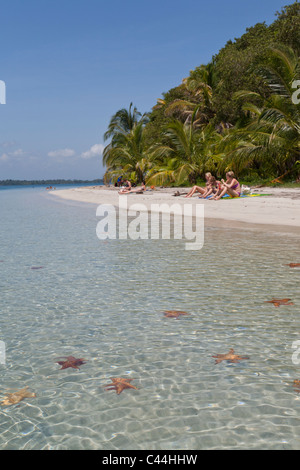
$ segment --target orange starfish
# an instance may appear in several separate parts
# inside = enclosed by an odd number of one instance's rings
[[[86,359],[82,358],[76,358],[72,356],[68,356],[66,357],[61,357],[62,360],[63,359],[67,359],[64,361],[56,361],[59,365],[63,365],[62,366],[60,370],[65,369],[70,367],[75,369],[79,369],[79,366],[86,363]],[[61,359],[60,358],[56,358],[59,359]]]
[[[293,385],[295,391],[299,393],[300,393],[300,380],[296,379],[298,380],[294,380]]]
[[[241,360],[249,359],[249,357],[242,357],[238,355],[234,354],[234,350],[232,349],[231,348],[227,354],[217,354],[216,356],[212,356],[213,358],[217,358],[216,359],[215,363],[217,364],[225,360],[232,363],[237,363]]]
[[[293,305],[295,304],[289,301],[292,299],[273,299],[269,301],[265,301],[265,303],[274,303],[272,304],[276,307],[279,307],[281,305]]]
[[[103,387],[107,389],[108,390],[116,390],[116,393],[119,394],[125,389],[130,388],[138,390],[137,389],[137,388],[129,383],[133,380],[135,379],[123,378],[109,378],[111,379],[113,383],[112,384],[108,384]]]
[[[30,392],[27,391],[28,387],[27,385],[26,387],[17,391],[13,393],[9,393],[5,396],[3,401],[1,403],[2,406],[8,405],[9,406],[16,404],[23,400],[25,398],[35,398],[37,394]]]
[[[288,266],[292,268],[299,267],[300,267],[300,263],[289,263],[291,264],[286,264],[286,266]]]
[[[166,310],[168,311],[164,311],[164,316],[170,318],[174,318],[178,319],[180,317],[178,316],[185,315],[189,315],[189,314],[183,311],[178,311],[172,310],[170,311]]]

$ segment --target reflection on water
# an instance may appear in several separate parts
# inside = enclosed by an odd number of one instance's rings
[[[292,362],[292,343],[300,339],[299,307],[300,303],[299,287],[300,271],[283,265],[300,259],[298,238],[223,229],[206,228],[204,249],[190,252],[184,249],[185,240],[115,240],[99,241],[96,235],[96,207],[54,200],[44,194],[28,191],[6,191],[1,194],[0,271],[1,312],[0,323],[0,339],[6,343],[6,364],[1,366],[0,390],[2,394],[28,386],[37,397],[25,399],[17,405],[0,407],[0,449],[242,449],[299,449],[300,427],[299,413],[300,396],[293,387],[293,379],[300,379],[300,366]],[[104,388],[112,377],[132,378],[137,389],[126,389],[119,395]],[[71,368],[61,370],[55,359],[70,355],[88,360],[78,370]],[[251,358],[236,364],[224,362],[216,365],[213,355],[227,353],[231,347],[239,355]],[[265,301],[274,298],[291,298],[295,305],[275,307]],[[163,316],[164,310],[181,310],[190,313],[177,319]]]

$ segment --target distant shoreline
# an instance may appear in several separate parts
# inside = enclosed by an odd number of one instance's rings
[[[66,180],[62,179],[44,180],[14,180],[8,179],[10,180],[0,180],[0,186],[31,186],[52,185],[66,185],[71,184],[69,185],[80,184],[103,184],[103,180],[101,179],[89,180]]]

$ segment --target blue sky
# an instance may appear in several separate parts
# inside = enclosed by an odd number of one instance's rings
[[[1,52],[0,80],[6,83],[6,105],[0,105],[0,179],[92,179],[102,177],[104,173],[101,154],[104,146],[103,135],[113,114],[120,108],[128,108],[131,101],[142,112],[150,111],[162,94],[178,84],[197,66],[208,63],[227,41],[241,36],[247,28],[259,22],[272,23],[275,18],[275,12],[294,1],[282,0],[179,0],[152,0],[148,2],[140,0],[105,0],[1,0],[0,48]]]

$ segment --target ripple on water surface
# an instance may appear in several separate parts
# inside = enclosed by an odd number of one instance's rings
[[[7,192],[0,236],[0,278],[1,300],[0,337],[6,345],[6,364],[1,366],[1,394],[28,386],[37,396],[13,406],[1,406],[0,449],[298,449],[300,433],[299,417],[300,395],[292,388],[293,379],[300,378],[299,365],[292,362],[293,342],[299,340],[299,285],[300,271],[283,265],[299,259],[299,242],[294,238],[242,231],[237,233],[224,229],[206,229],[204,249],[197,251],[185,251],[183,241],[148,240],[142,241],[110,240],[104,243],[97,239],[95,232],[97,222],[94,206],[69,205],[46,199],[43,195],[30,192],[8,196]],[[104,388],[112,377],[132,378],[138,390],[126,389],[119,395]],[[78,370],[70,368],[61,370],[55,358],[70,355],[88,360]],[[231,347],[238,354],[250,358],[235,364],[224,362],[216,364],[213,355],[227,353]],[[264,302],[273,298],[292,298],[295,305],[275,307]],[[179,310],[190,313],[177,319],[163,316],[164,310]],[[21,224],[16,232],[15,220]]]

